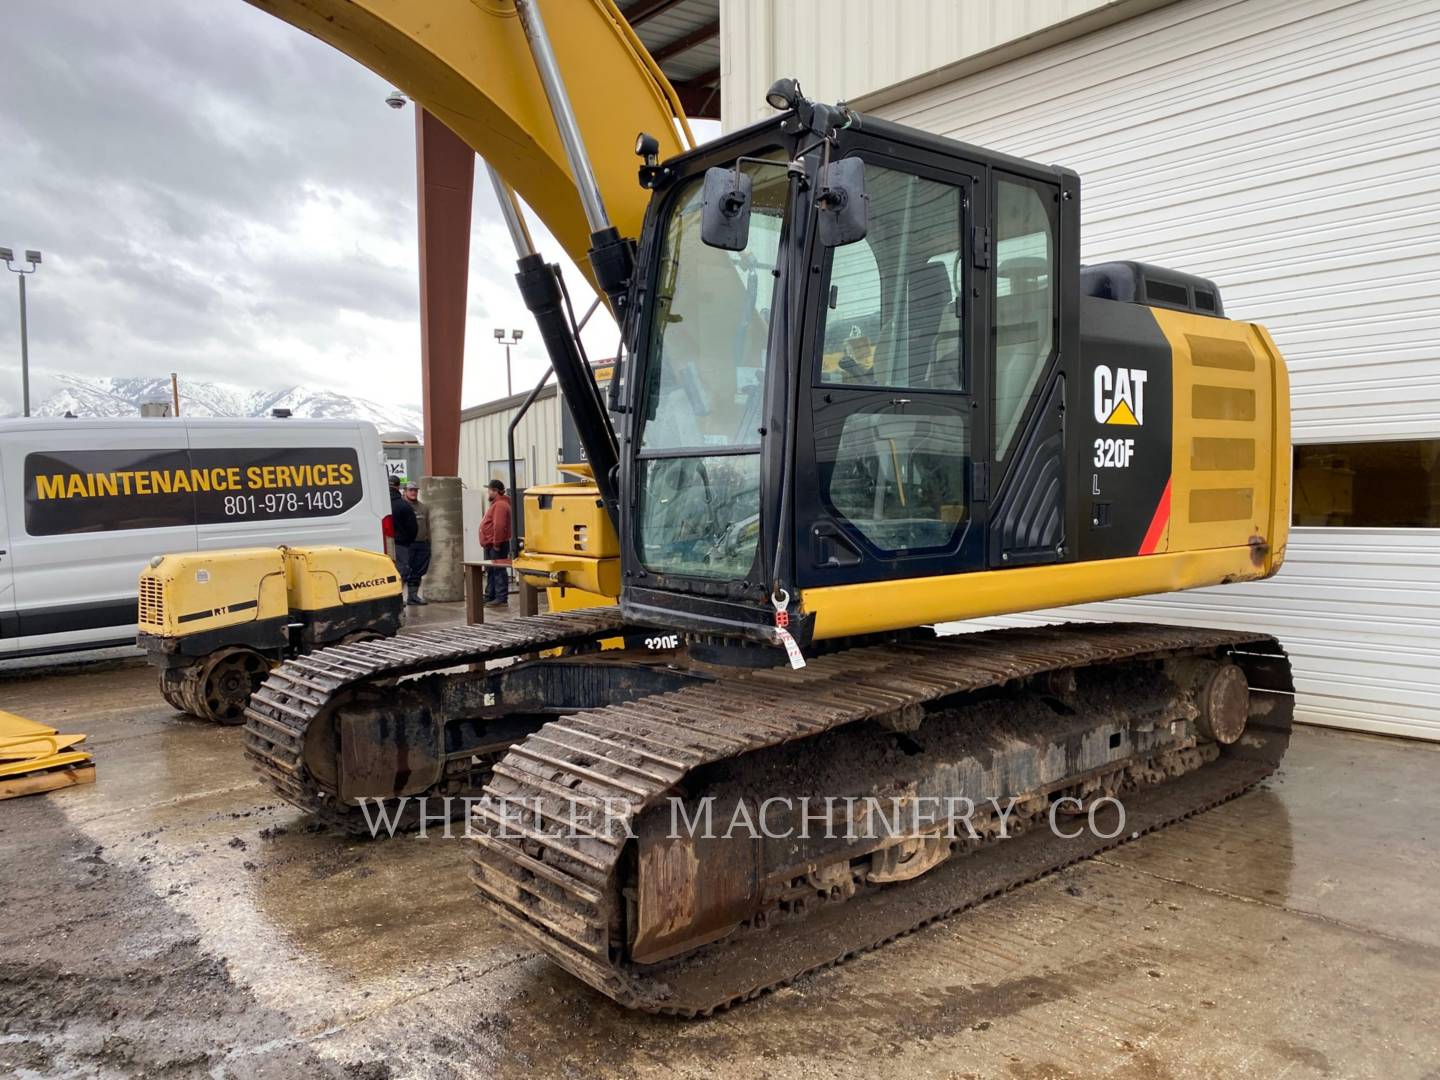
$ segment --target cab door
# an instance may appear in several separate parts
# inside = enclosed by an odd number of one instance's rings
[[[1068,557],[1070,466],[1065,419],[1066,365],[1075,366],[1078,313],[1060,302],[1064,291],[1073,299],[1078,293],[1078,281],[1065,291],[1060,288],[1060,267],[1078,267],[1076,214],[1063,223],[1061,188],[1052,180],[1024,176],[997,168],[992,171],[993,270],[988,295],[992,308],[987,370],[991,379],[989,461],[991,494],[988,560],[992,568],[1001,569],[1062,561]]]
[[[986,469],[974,465],[988,459],[987,366],[981,362],[988,291],[980,281],[986,270],[973,255],[973,227],[983,216],[982,168],[951,159],[872,157],[863,153],[869,209],[867,236],[859,242],[817,253],[818,283],[810,292],[809,380],[801,395],[797,455],[796,516],[797,578],[802,587],[917,577],[981,568],[986,560]]]

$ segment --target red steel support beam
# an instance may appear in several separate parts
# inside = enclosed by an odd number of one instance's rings
[[[684,82],[671,82],[687,115],[693,118],[703,118],[720,119],[719,85],[720,72],[717,67]]]
[[[416,114],[419,238],[423,432],[425,471],[430,476],[458,476],[460,411],[467,304],[469,244],[475,163],[474,151],[435,117],[417,106]]]

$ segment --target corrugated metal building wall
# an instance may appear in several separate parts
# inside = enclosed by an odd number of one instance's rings
[[[520,394],[465,409],[461,413],[459,474],[464,484],[463,509],[466,561],[478,561],[483,554],[478,541],[478,530],[486,509],[485,487],[493,477],[509,485],[507,439],[508,428],[525,396]],[[528,485],[555,483],[565,479],[557,469],[562,438],[560,402],[553,385],[545,387],[516,430],[517,482],[522,489]]]
[[[1440,7],[1422,0],[1180,0],[1015,59],[991,49],[986,68],[939,82],[923,74],[904,87],[882,87],[873,81],[905,67],[846,61],[872,54],[864,23],[831,26],[833,70],[866,72],[873,82],[832,90],[881,116],[992,148],[1077,169],[1082,177],[1082,245],[1085,262],[1137,258],[1217,279],[1230,315],[1265,323],[1291,365],[1296,444],[1440,438],[1440,71]],[[1296,527],[1284,571],[1269,582],[1036,614],[1017,621],[1116,617],[1275,630],[1295,656],[1301,720],[1440,739],[1440,528]],[[815,61],[792,33],[763,44],[744,37],[816,6],[809,0],[770,0],[725,29],[726,56],[764,56],[771,68],[747,79],[757,84]],[[928,33],[922,19],[896,16],[888,4],[861,4],[923,43]]]
[[[525,395],[520,394],[463,410],[461,416],[460,447],[460,475],[468,489],[483,488],[493,476],[509,484],[504,464],[508,461],[507,430]],[[563,479],[557,468],[561,436],[560,408],[554,385],[546,386],[516,430],[516,455],[520,486],[555,483]]]
[[[798,78],[807,95],[820,101],[851,100],[903,82],[907,95],[927,86],[947,84],[976,67],[989,67],[1012,52],[1027,51],[1158,7],[1169,0],[900,0],[721,0],[722,115],[725,129],[732,130],[772,114],[763,97],[772,80],[781,75]]]

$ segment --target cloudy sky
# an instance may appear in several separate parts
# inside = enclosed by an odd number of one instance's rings
[[[333,49],[238,0],[143,0],[133,3],[59,0],[25,4],[11,0],[0,40],[0,151],[6,191],[0,201],[0,246],[41,249],[45,262],[29,284],[31,378],[43,389],[46,371],[87,375],[166,376],[226,382],[253,389],[309,384],[381,401],[418,405],[420,390],[413,106],[397,112],[383,103],[390,85]],[[476,175],[464,405],[504,394],[503,360],[491,334],[495,326],[524,328],[528,337],[515,352],[516,390],[537,380],[547,363],[513,283],[513,252],[482,172]],[[18,318],[13,275],[0,275],[0,409],[18,403]],[[595,356],[613,351],[612,324],[586,338]],[[544,252],[558,258],[558,247],[545,237]]]

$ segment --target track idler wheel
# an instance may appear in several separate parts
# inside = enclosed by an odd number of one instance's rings
[[[271,668],[267,659],[255,650],[243,647],[231,647],[213,652],[196,668],[192,668],[186,681],[186,710],[204,719],[223,724],[234,725],[244,723],[244,710],[252,694],[259,686]]]
[[[1197,727],[1202,735],[1222,745],[1233,745],[1243,736],[1249,714],[1250,696],[1248,680],[1243,670],[1234,662],[1203,658],[1192,658],[1178,661],[1171,670],[1171,676],[1189,695],[1197,710]]]

